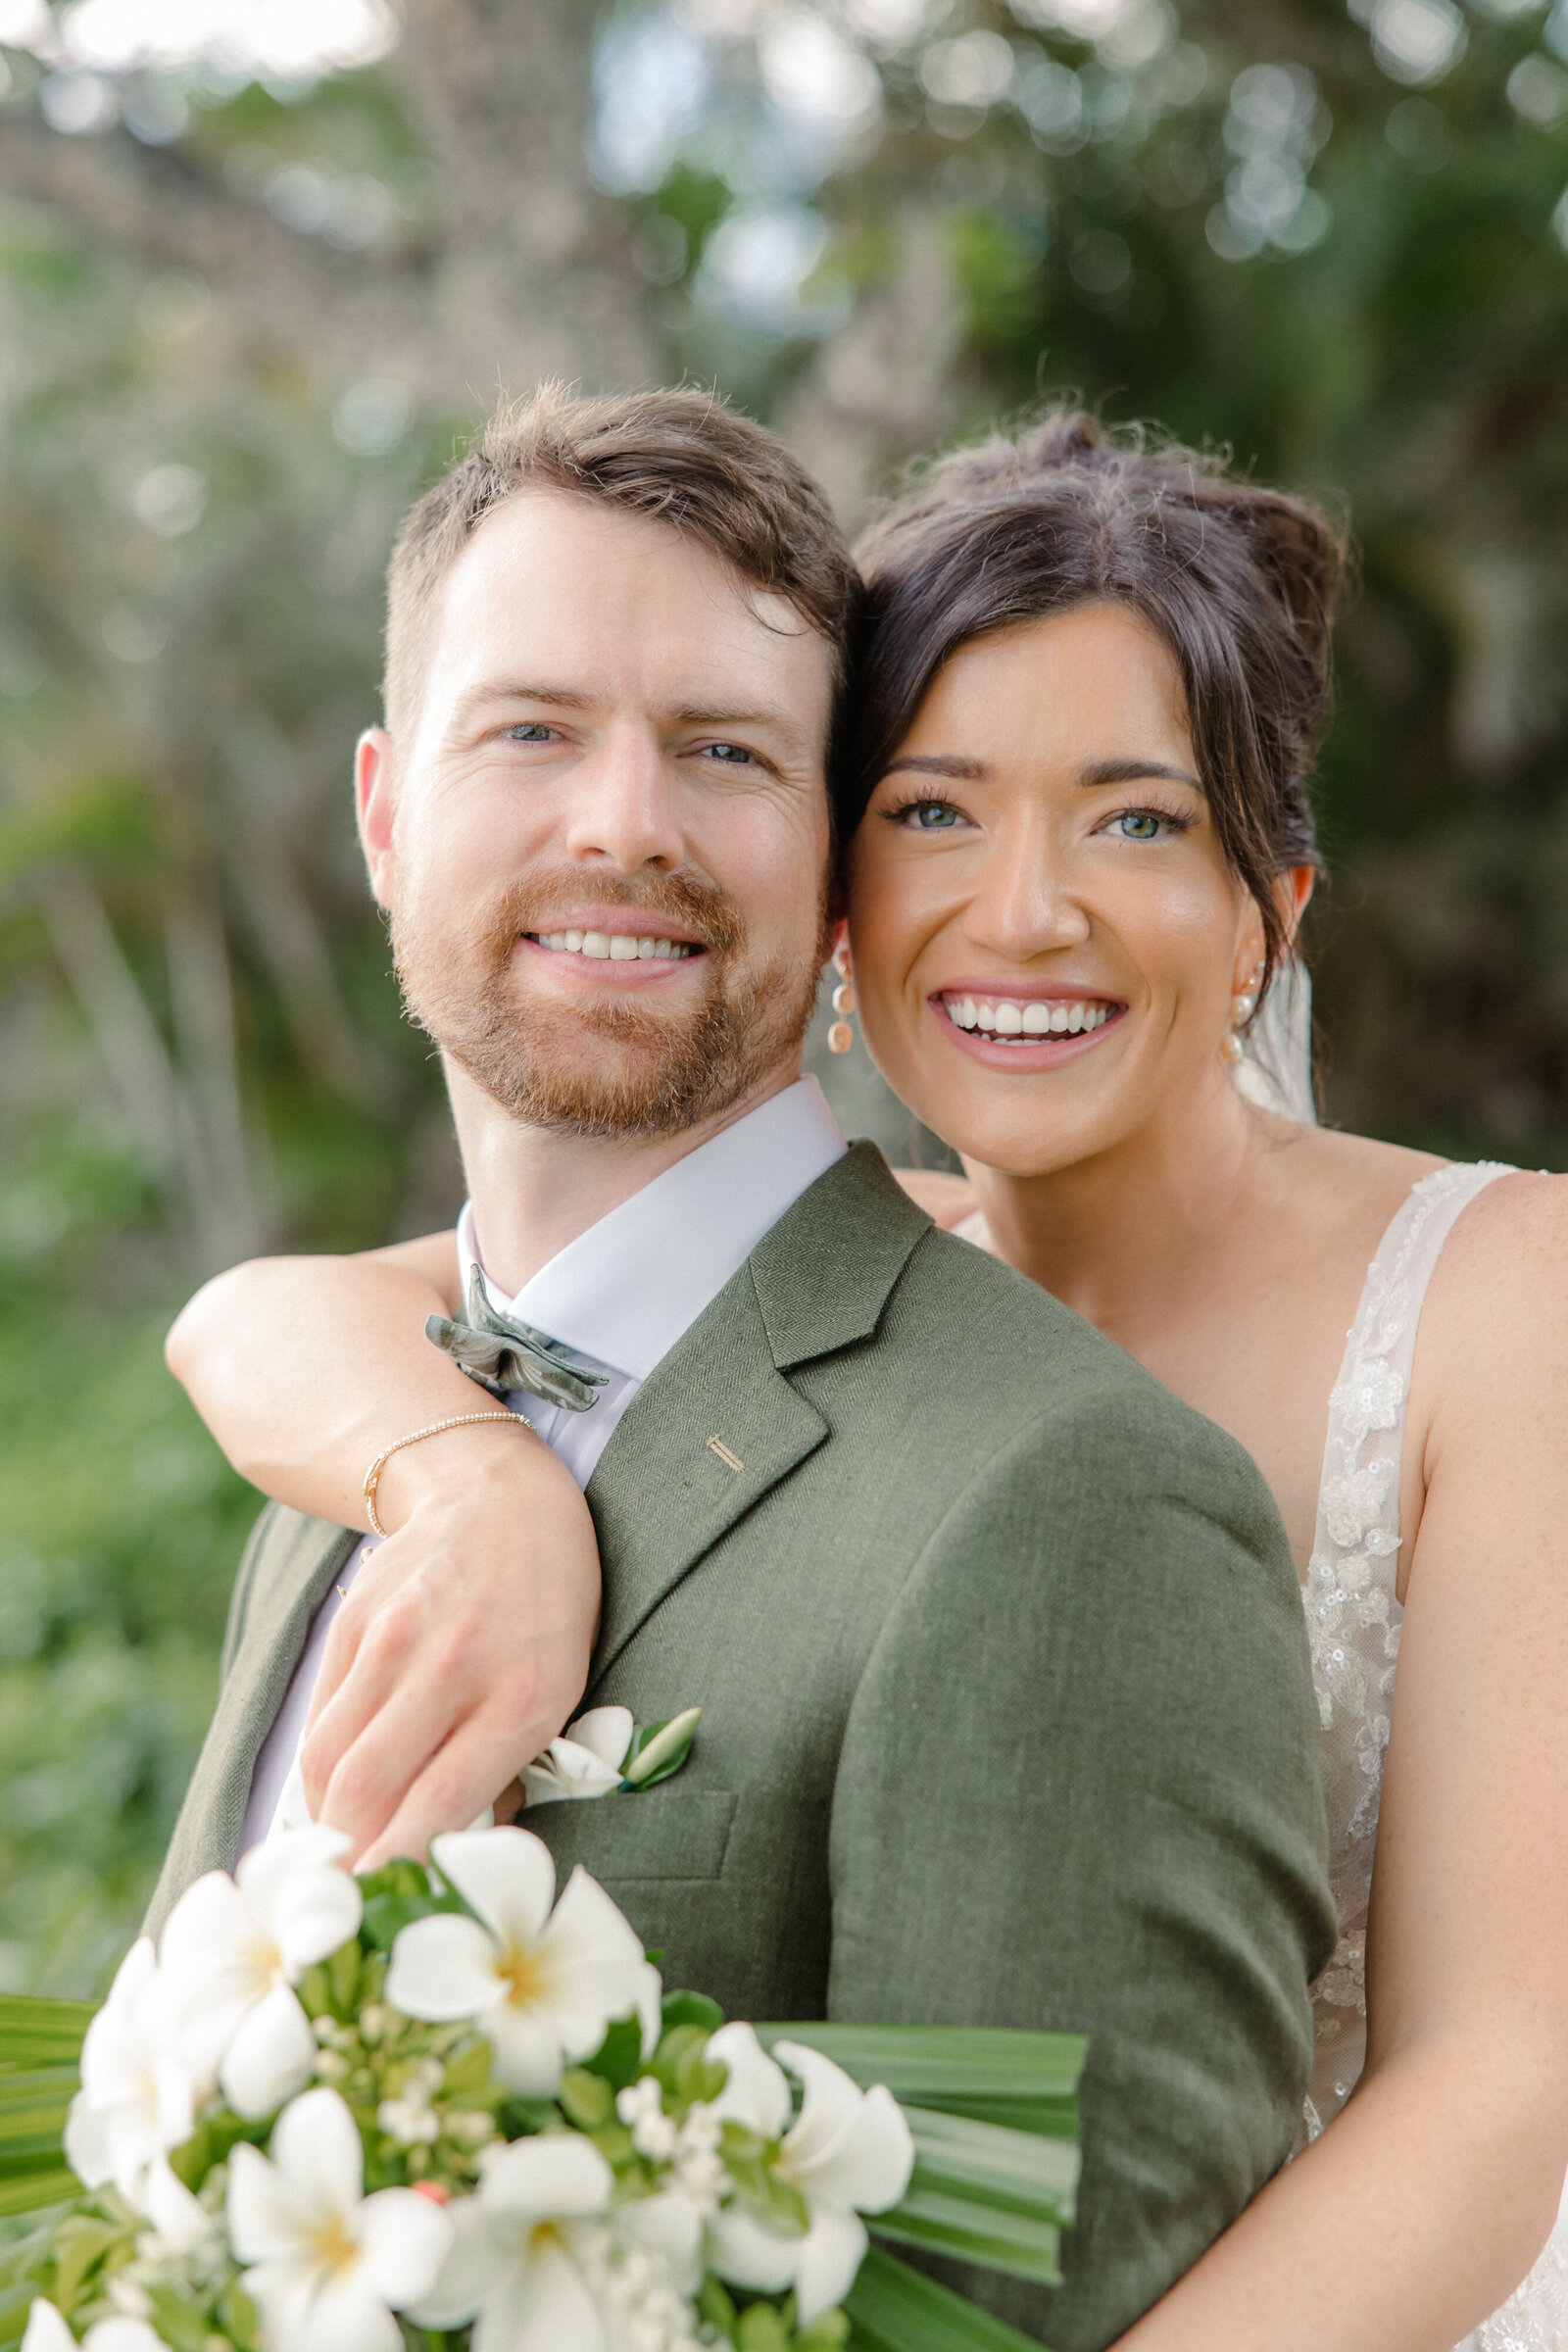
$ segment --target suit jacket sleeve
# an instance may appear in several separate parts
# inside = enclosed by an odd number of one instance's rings
[[[1316,1722],[1298,1591],[1272,1500],[1241,1448],[1159,1393],[1135,1389],[1076,1399],[1010,1441],[952,1505],[878,1638],[852,1707],[833,1798],[831,2015],[1047,2028],[1090,2034],[1082,2096],[1085,2163],[1077,2227],[1066,2239],[1064,2287],[1051,2290],[952,2270],[953,2280],[1061,2352],[1099,2352],[1163,2292],[1280,2165],[1298,2129],[1312,2051],[1306,1986],[1333,1945]]]

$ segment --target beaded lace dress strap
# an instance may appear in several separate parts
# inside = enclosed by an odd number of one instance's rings
[[[1318,2052],[1312,2092],[1313,2123],[1327,2120],[1354,2084],[1364,2052],[1365,1928],[1401,1613],[1396,1594],[1398,1551],[1400,1457],[1418,1323],[1431,1276],[1455,1220],[1486,1186],[1514,1170],[1500,1163],[1452,1164],[1417,1182],[1390,1223],[1372,1261],[1330,1405],[1314,1544],[1303,1594],[1323,1738],[1332,1886],[1340,1913],[1341,1942],[1315,1989]]]

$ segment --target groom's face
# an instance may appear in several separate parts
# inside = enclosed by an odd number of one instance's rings
[[[453,1060],[516,1116],[559,1131],[607,1136],[679,1132],[746,1098],[793,1062],[811,1010],[823,952],[829,831],[823,765],[832,691],[831,650],[789,605],[745,583],[720,560],[668,526],[556,491],[518,494],[480,523],[439,591],[412,737],[364,739],[358,780],[362,835],[376,896],[391,914],[394,950],[409,1007]]]

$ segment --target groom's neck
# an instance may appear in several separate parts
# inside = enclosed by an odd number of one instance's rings
[[[800,1051],[725,1109],[677,1134],[610,1139],[566,1135],[526,1124],[501,1106],[461,1069],[448,1062],[447,1079],[479,1247],[487,1276],[504,1295],[513,1296],[565,1247],[681,1159],[800,1078]]]

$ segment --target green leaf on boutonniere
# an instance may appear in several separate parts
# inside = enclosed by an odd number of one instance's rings
[[[647,1790],[680,1770],[687,1760],[703,1709],[691,1706],[669,1719],[636,1731],[621,1768],[623,1789]]]

